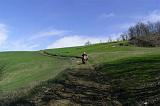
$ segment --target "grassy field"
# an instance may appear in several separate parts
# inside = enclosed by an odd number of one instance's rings
[[[42,81],[47,80],[54,77],[63,70],[67,68],[69,64],[68,65],[69,61],[68,59],[54,58],[53,58],[46,56],[43,55],[38,52],[2,52],[4,53],[0,53],[0,68],[1,66],[0,75],[0,91],[2,92],[6,92],[15,90],[19,88],[31,86],[33,86],[36,84],[37,84]]]
[[[135,57],[139,57],[147,55],[159,55],[160,53],[160,48],[158,47],[153,48],[137,47],[127,44],[127,42],[112,42],[114,43],[103,44],[99,44],[88,46],[77,47],[67,48],[56,49],[44,50],[47,51],[49,53],[61,55],[70,56],[80,56],[84,51],[88,53],[89,55],[90,61],[88,61],[92,64],[102,64],[106,62],[110,62],[116,60],[122,59],[124,58]],[[120,45],[124,45],[124,46],[120,46]],[[126,44],[128,46],[125,46]]]
[[[130,45],[126,42],[113,42],[111,43],[98,44],[87,46],[75,47],[69,48],[51,49],[33,52],[4,52],[0,53],[0,92],[5,93],[3,94],[10,92],[15,91],[22,88],[26,89],[31,87],[32,88],[41,83],[39,82],[50,80],[48,79],[53,79],[61,72],[66,69],[72,69],[77,68],[81,69],[85,67],[86,68],[96,68],[96,70],[103,72],[111,79],[110,81],[113,85],[113,89],[116,91],[120,89],[123,89],[125,93],[123,96],[126,98],[130,98],[131,100],[135,100],[135,90],[130,89],[138,89],[135,87],[142,88],[146,88],[151,87],[149,83],[159,81],[160,69],[160,47],[149,48],[141,47],[137,47]],[[85,65],[79,65],[80,59],[75,59],[74,56],[80,56],[84,51],[88,53],[89,57],[89,62]],[[46,52],[53,55],[53,56],[46,55],[44,52]],[[125,98],[118,98],[124,102]],[[158,90],[153,93],[158,92]]]
[[[39,51],[35,52],[6,52],[0,53],[1,72],[0,83],[0,90],[2,91],[6,91],[16,89],[20,87],[26,86],[27,84],[31,84],[36,81],[41,81],[46,80],[50,78],[52,78],[57,75],[60,71],[71,67],[70,59],[68,58],[63,59],[63,58],[54,57],[50,57],[42,55]],[[89,54],[90,64],[95,65],[100,65],[108,62],[109,63],[112,61],[114,61],[126,58],[134,57],[138,57],[150,55],[159,55],[160,53],[160,48],[145,48],[130,46],[122,46],[118,45],[122,42],[118,42],[120,43],[99,44],[89,46],[68,48],[56,49],[44,50],[50,53],[59,55],[72,56],[81,56],[81,55],[84,51],[88,53]]]

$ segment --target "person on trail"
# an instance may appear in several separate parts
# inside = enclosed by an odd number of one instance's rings
[[[86,52],[85,51],[82,55],[82,63],[85,64],[88,59],[88,56]]]

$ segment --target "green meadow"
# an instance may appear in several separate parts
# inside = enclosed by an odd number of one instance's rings
[[[86,46],[74,47],[68,48],[50,49],[38,51],[26,52],[28,51],[18,52],[0,52],[0,90],[1,94],[7,95],[13,92],[20,91],[27,91],[44,82],[48,80],[56,78],[58,75],[68,69],[75,69],[73,68],[79,69],[86,68],[90,69],[95,67],[97,71],[104,72],[107,76],[111,78],[110,82],[111,82],[114,90],[123,89],[124,91],[129,93],[125,94],[126,98],[130,98],[131,100],[135,100],[135,93],[130,89],[136,89],[136,87],[148,87],[150,82],[159,81],[160,69],[160,48],[158,47],[146,48],[148,47],[136,47],[132,45],[128,44],[128,42],[114,42],[110,43],[105,43]],[[80,56],[85,50],[89,56],[89,60],[87,64],[83,65],[79,64],[82,60],[78,58],[73,58],[76,56]],[[122,101],[124,101],[124,98],[118,98]],[[51,53],[53,55],[47,55]],[[160,91],[155,91],[158,92]]]
[[[80,47],[64,48],[57,49],[43,50],[48,52],[49,53],[68,56],[68,58],[63,58],[46,56],[41,53],[41,51],[31,52],[4,52],[0,53],[0,63],[1,68],[0,73],[0,90],[2,91],[6,91],[15,90],[21,87],[27,86],[28,85],[32,85],[32,83],[43,81],[47,80],[54,77],[60,72],[67,68],[71,68],[71,63],[70,56],[81,56],[81,55],[84,51],[88,53],[89,57],[89,64],[96,65],[100,65],[107,64],[107,68],[109,64],[111,64],[111,68],[113,64],[122,65],[121,70],[126,69],[125,65],[129,66],[128,65],[127,60],[132,62],[129,64],[135,66],[140,65],[145,65],[145,61],[144,63],[138,60],[143,60],[143,58],[147,60],[148,58],[153,60],[152,64],[146,64],[152,66],[154,62],[154,58],[157,57],[158,60],[159,58],[160,52],[160,48],[153,48],[135,47],[130,45],[124,46],[122,46],[118,45],[122,42],[117,43],[115,42],[116,43],[101,44],[97,44],[89,46]],[[109,68],[111,70],[107,70],[107,73],[115,69]],[[142,59],[137,58],[142,56]],[[137,60],[136,64],[132,64],[136,61]],[[138,64],[139,61],[142,64]],[[116,73],[117,71],[113,72]],[[156,60],[155,63],[157,62]]]

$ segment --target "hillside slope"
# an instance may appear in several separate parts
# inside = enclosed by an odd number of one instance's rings
[[[47,50],[34,52],[24,52],[2,53],[0,55],[1,58],[0,61],[5,67],[1,69],[0,92],[3,92],[4,95],[11,95],[14,97],[8,98],[4,98],[0,101],[2,105],[39,105],[48,105],[52,106],[63,105],[101,105],[119,106],[122,105],[141,105],[145,103],[158,106],[160,99],[159,83],[160,65],[160,48],[144,48],[136,47],[129,45],[125,42],[112,43],[104,44],[98,44],[89,46],[81,47],[54,49]],[[80,64],[80,59],[78,58],[85,50],[89,55],[89,62],[85,65]],[[10,94],[11,91],[16,91],[21,88],[25,88],[19,92],[22,94],[17,93],[13,95],[13,93]],[[27,95],[24,95],[24,92],[27,93]],[[29,91],[25,89],[30,88]]]
[[[69,60],[68,59],[58,58],[51,58],[42,54],[38,52],[3,52],[5,53],[0,53],[0,68],[1,66],[0,75],[0,91],[6,93],[4,92],[8,92],[16,90],[16,89],[24,87],[24,88],[29,87],[35,86],[36,85],[41,81],[47,80],[54,77],[63,70],[67,68],[69,63],[68,64]]]

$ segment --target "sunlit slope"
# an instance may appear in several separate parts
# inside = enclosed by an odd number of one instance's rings
[[[99,72],[101,72],[105,73],[107,79],[106,82],[110,83],[112,87],[112,92],[109,93],[114,97],[121,103],[124,105],[137,105],[142,104],[146,102],[146,100],[149,105],[155,105],[159,106],[160,104],[160,83],[159,85],[160,79],[160,49],[159,47],[149,48],[141,47],[137,47],[129,45],[125,45],[121,44],[118,42],[119,43],[100,44],[82,47],[72,48],[67,48],[51,50],[47,50],[47,52],[63,55],[71,56],[80,54],[84,51],[86,51],[89,55],[89,60],[88,67],[90,66],[89,64],[96,66],[95,70]],[[105,80],[106,79],[100,79],[105,81]]]
[[[4,53],[0,53],[0,91],[8,91],[18,89],[18,88],[23,87],[33,86],[39,82],[45,80],[55,77],[56,75],[67,67],[68,67],[68,60],[54,57],[45,56],[39,52],[2,52]]]
[[[59,73],[64,70],[68,68],[72,68],[73,65],[77,66],[77,65],[76,61],[81,61],[77,58],[75,62],[71,60],[76,56],[81,56],[81,55],[84,51],[88,53],[89,57],[89,62],[86,66],[86,67],[90,67],[92,65],[97,65],[97,66],[110,63],[116,61],[118,61],[122,59],[126,59],[133,57],[139,57],[153,55],[160,55],[160,48],[149,48],[135,47],[131,45],[130,45],[126,42],[114,42],[112,43],[108,43],[92,45],[88,46],[76,47],[69,48],[53,49],[46,50],[34,52],[6,52],[0,53],[0,92],[3,91],[9,91],[16,90],[19,88],[24,87],[34,86],[40,82],[45,80],[52,79]],[[49,56],[45,54],[44,55],[44,51],[51,54],[56,54],[56,56]],[[62,56],[67,56],[65,57],[60,57]]]
[[[137,47],[130,45],[126,42],[114,42],[105,44],[99,44],[87,46],[75,47],[67,48],[53,49],[45,50],[46,52],[59,55],[72,56],[80,56],[84,51],[88,53],[89,57],[90,63],[97,64],[101,64],[107,62],[108,62],[125,58],[133,57],[137,57],[147,55],[153,55],[160,54],[160,48],[158,47],[153,48]]]

